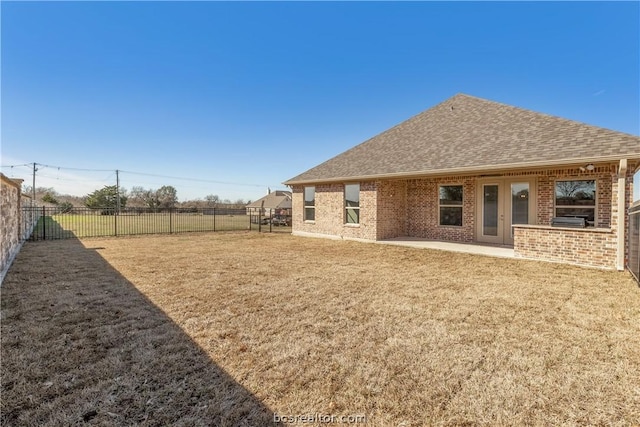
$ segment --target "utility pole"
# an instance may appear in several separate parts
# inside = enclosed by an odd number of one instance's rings
[[[35,210],[36,210],[35,202],[36,196],[36,173],[37,171],[36,164],[34,161],[33,166],[32,188],[31,210],[31,222],[32,226],[35,222],[36,216]]]
[[[116,170],[116,197],[117,195],[116,202],[116,215],[119,215],[120,211],[120,202],[119,183],[119,170]]]
[[[32,188],[32,201],[31,206],[34,207],[36,196],[36,173],[38,169],[36,168],[36,164],[34,161],[33,165],[33,169]]]

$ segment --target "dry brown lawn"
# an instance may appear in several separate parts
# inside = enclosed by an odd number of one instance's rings
[[[391,246],[242,232],[231,233],[26,243],[2,287],[2,425],[174,425],[249,426],[272,425],[274,417],[313,414],[333,415],[338,426],[342,415],[365,415],[367,426],[475,425],[631,425],[640,423],[640,289],[626,273]]]

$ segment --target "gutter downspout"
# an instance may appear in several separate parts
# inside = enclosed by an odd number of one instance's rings
[[[617,255],[616,266],[618,271],[623,271],[625,267],[624,260],[625,262],[625,229],[626,225],[625,220],[625,202],[626,184],[625,180],[627,169],[627,159],[621,159],[618,172],[618,213],[617,226]]]

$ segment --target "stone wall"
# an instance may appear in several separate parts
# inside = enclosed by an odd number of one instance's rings
[[[23,195],[21,196],[21,200],[20,207],[21,205],[20,228],[20,240],[23,242],[30,238],[33,230],[35,226],[41,215],[42,211],[40,207],[33,207],[33,209],[24,209],[31,207],[31,197]]]
[[[22,242],[27,238],[31,223],[29,214],[29,222],[23,216],[22,204],[25,197],[21,194],[21,186],[22,180],[13,180],[8,178],[0,173],[0,279],[0,284],[8,270],[10,265],[20,249]]]

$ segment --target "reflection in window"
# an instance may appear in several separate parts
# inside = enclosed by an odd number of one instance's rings
[[[594,180],[574,180],[570,181],[556,181],[555,186],[555,217],[574,217],[585,218],[589,224],[593,225],[595,221],[596,211],[596,184]]]
[[[315,186],[309,187],[304,187],[304,221],[311,221],[315,220]]]
[[[345,222],[352,224],[359,224],[359,218],[360,208],[359,204],[360,188],[360,184],[347,184],[344,186],[345,210]]]
[[[529,224],[529,183],[513,183],[511,186],[511,224]],[[513,227],[511,227],[511,237],[513,237]]]
[[[498,205],[499,185],[483,185],[483,235],[490,236],[498,236]]]
[[[441,225],[462,226],[463,206],[463,189],[462,185],[439,186],[439,224]]]
[[[529,220],[529,183],[515,183],[511,185],[512,205],[512,224],[528,224]]]

